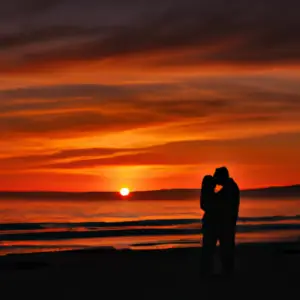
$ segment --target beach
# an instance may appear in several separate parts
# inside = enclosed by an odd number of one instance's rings
[[[223,278],[220,274],[220,263],[218,259],[218,248],[216,254],[215,275],[210,278],[200,278],[201,239],[201,213],[198,199],[167,200],[93,201],[84,198],[76,201],[61,199],[1,199],[0,204],[0,289],[3,299],[112,299],[215,299],[222,298],[265,299],[294,297],[297,291],[300,272],[300,197],[250,198],[242,198],[236,238],[236,272],[234,278]]]
[[[241,244],[236,247],[236,272],[234,278],[225,278],[218,276],[220,269],[216,254],[215,276],[208,279],[201,278],[199,272],[201,248],[179,248],[160,250],[115,250],[110,248],[102,249],[77,250],[48,253],[22,254],[9,255],[0,257],[0,286],[3,299],[104,299],[127,299],[131,298],[146,299],[215,299],[219,298],[266,299],[296,297],[298,288],[300,272],[300,241],[287,243],[271,243]]]

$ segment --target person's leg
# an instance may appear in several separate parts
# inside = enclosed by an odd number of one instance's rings
[[[215,231],[213,227],[214,226],[209,226],[206,223],[203,227],[203,241],[202,248],[201,269],[201,273],[204,275],[208,275],[212,273],[213,269],[214,256],[217,240],[216,232]]]
[[[234,273],[235,263],[235,227],[231,226],[228,229],[228,227],[223,229],[220,235],[220,247],[221,255],[222,269],[222,273],[226,275],[231,275]]]

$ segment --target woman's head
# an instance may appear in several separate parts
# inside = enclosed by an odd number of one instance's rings
[[[202,191],[204,189],[214,189],[216,185],[214,177],[210,175],[206,175],[206,177],[205,175],[202,181],[202,189],[201,187]]]

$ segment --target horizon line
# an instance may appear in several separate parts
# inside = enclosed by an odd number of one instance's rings
[[[48,190],[0,190],[0,193],[70,193],[74,194],[89,193],[119,193],[119,190],[109,191],[97,191],[93,190],[87,191],[68,191]],[[201,190],[200,186],[199,188],[166,188],[160,189],[146,190],[142,190],[130,191],[131,194],[136,193],[154,192],[167,191],[182,190],[186,191],[191,190]],[[263,186],[261,187],[253,188],[239,189],[242,191],[249,191],[266,189],[277,188],[285,188],[296,187],[300,187],[300,182],[299,184],[287,185],[281,185]]]

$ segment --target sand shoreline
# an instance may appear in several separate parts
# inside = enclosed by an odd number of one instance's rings
[[[264,292],[275,297],[279,292],[285,295],[292,295],[298,287],[300,274],[300,242],[288,242],[284,243],[242,244],[237,247],[236,254],[237,266],[235,280],[230,282],[216,276],[207,282],[199,277],[201,248],[185,248],[162,250],[145,250],[141,251],[104,249],[84,250],[77,250],[52,253],[17,254],[0,257],[0,282],[1,294],[10,297],[4,299],[15,299],[26,296],[30,299],[86,299],[94,295],[101,299],[102,293],[109,293],[111,299],[136,295],[141,299],[166,298],[185,299],[185,295],[189,298],[206,290],[208,295],[201,294],[203,298],[210,297],[212,292],[215,296],[226,289],[237,290],[248,289],[246,298],[256,290],[256,298]],[[223,290],[218,289],[208,290],[212,286],[220,286]],[[216,273],[220,267],[218,263],[216,267]]]

